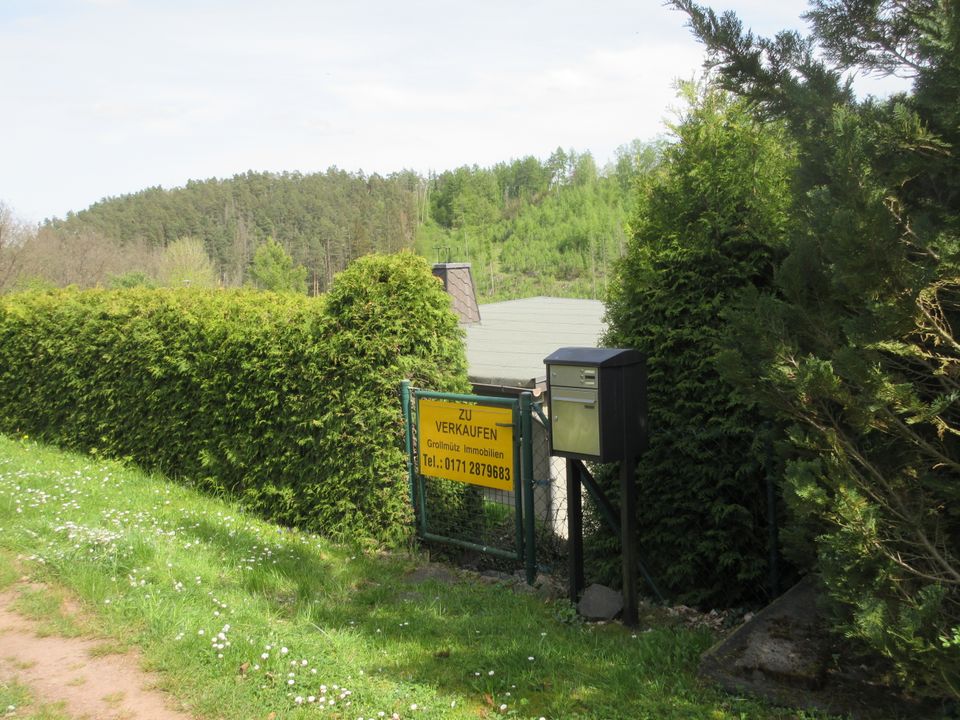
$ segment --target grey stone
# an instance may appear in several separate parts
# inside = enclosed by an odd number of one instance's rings
[[[586,589],[577,606],[579,614],[588,620],[612,620],[623,610],[623,599],[621,593],[610,588],[599,584],[592,584]]]
[[[754,616],[724,640],[705,654],[701,661],[701,673],[722,683],[721,676],[763,684],[758,678],[808,689],[816,689],[822,686],[825,675],[825,638],[817,631],[820,624],[815,588],[812,578],[800,583]]]
[[[825,674],[824,659],[818,645],[800,640],[773,636],[762,630],[751,635],[742,654],[734,663],[734,670],[743,673],[758,671],[768,676],[782,679],[807,688],[816,689],[822,685]]]
[[[820,590],[815,577],[808,576],[705,652],[701,657],[700,674],[732,693],[757,695],[775,704],[812,710],[864,720],[908,719],[937,717],[928,703],[901,695],[892,688],[885,688],[873,680],[859,679],[840,665],[852,661],[836,654],[837,647],[826,633],[818,602]]]
[[[566,589],[555,580],[548,575],[538,574],[535,580],[534,587],[538,596],[549,602],[565,595]]]

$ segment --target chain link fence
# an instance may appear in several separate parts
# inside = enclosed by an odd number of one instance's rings
[[[430,534],[494,550],[514,557],[513,561],[508,557],[499,557],[499,565],[504,561],[522,566],[522,561],[515,559],[519,554],[518,538],[522,536],[518,531],[518,516],[515,493],[471,485],[465,486],[457,481],[432,478],[428,478],[422,482],[423,496],[424,527]],[[462,493],[462,501],[454,505],[445,500],[451,492]]]
[[[415,473],[410,478],[414,482],[413,497],[423,538],[438,553],[469,567],[515,572],[524,567],[524,510],[526,498],[513,491],[464,484],[455,480],[425,477]],[[566,466],[565,459],[550,457],[549,434],[544,418],[534,411],[531,418],[530,444],[532,459],[532,478],[523,478],[522,488],[532,487],[533,538],[537,571],[551,575],[565,575],[567,570],[566,541],[567,531]],[[415,402],[411,403],[410,432],[411,448],[418,448]],[[455,495],[458,501],[450,502]]]

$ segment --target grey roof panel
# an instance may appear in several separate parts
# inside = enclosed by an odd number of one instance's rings
[[[602,302],[594,300],[542,297],[536,297],[489,304],[480,306],[481,324],[465,327],[469,375],[472,381],[506,385],[531,386],[546,375],[543,359],[561,347],[597,347],[606,328],[603,318],[605,310]]]

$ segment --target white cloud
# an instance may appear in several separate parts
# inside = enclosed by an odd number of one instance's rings
[[[317,171],[334,164],[347,170],[443,169],[463,164],[487,164],[530,153],[544,158],[557,145],[592,151],[601,163],[623,142],[657,135],[674,99],[674,81],[691,77],[701,64],[702,50],[684,26],[684,16],[655,2],[544,0],[448,4],[433,0],[343,2],[299,0],[171,0],[131,3],[120,0],[49,0],[0,6],[0,79],[5,109],[0,115],[0,133],[6,140],[0,198],[34,220],[82,208],[101,197],[253,169]],[[795,21],[805,1],[737,0],[735,7],[763,33]]]

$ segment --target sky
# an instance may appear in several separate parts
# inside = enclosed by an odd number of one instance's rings
[[[317,172],[331,167],[384,175],[404,169],[438,172],[463,165],[486,166],[531,154],[544,160],[556,147],[592,152],[601,167],[624,142],[655,139],[676,114],[676,82],[701,74],[704,51],[685,25],[685,15],[649,0],[0,0],[0,198],[20,219],[32,223],[82,209],[99,200],[156,186],[177,187],[190,179],[223,178],[249,170]],[[782,29],[803,29],[804,0],[717,0],[715,10],[734,10],[748,27],[764,36]],[[896,85],[862,78],[858,91],[884,95]]]

